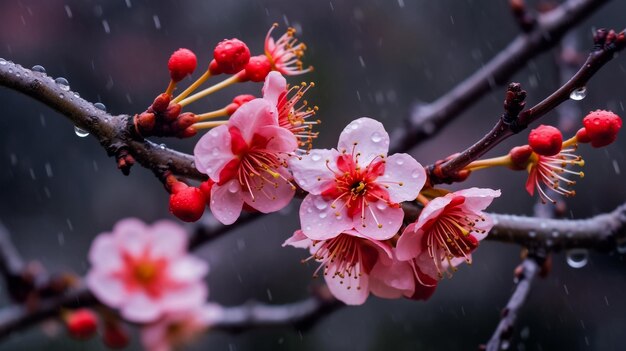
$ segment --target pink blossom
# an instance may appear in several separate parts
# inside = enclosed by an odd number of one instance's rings
[[[345,231],[353,228],[362,235],[378,240],[386,240],[395,235],[401,226],[404,215],[399,203],[415,199],[426,181],[425,169],[409,154],[395,154],[388,157],[389,137],[382,124],[370,118],[361,118],[352,122],[344,129],[339,138],[338,149],[315,149],[299,158],[292,158],[289,163],[295,179],[301,188],[309,192],[300,208],[300,218],[304,234],[311,239],[316,240],[330,239]]]
[[[370,281],[370,289],[373,294],[382,298],[393,299],[403,297],[415,300],[427,300],[434,293],[438,281],[423,273],[415,263],[415,260],[401,261],[396,258],[394,249],[394,257],[391,263],[380,261],[372,269]]]
[[[311,149],[312,145],[312,140],[318,136],[318,133],[312,131],[313,127],[321,122],[311,118],[315,116],[317,109],[316,105],[312,108],[307,105],[306,101],[301,103],[301,99],[310,87],[314,86],[313,82],[309,84],[304,83],[292,87],[288,87],[286,79],[278,72],[272,70],[267,77],[263,89],[263,98],[269,101],[277,107],[279,125],[284,128],[292,132],[298,139],[298,146],[301,151],[307,151]]]
[[[370,273],[373,267],[380,261],[384,261],[391,265],[391,248],[389,244],[366,237],[354,230],[347,230],[332,238],[325,240],[312,240],[306,237],[303,231],[299,230],[282,245],[288,245],[298,248],[308,248],[311,255],[306,261],[313,259],[321,263],[314,276],[323,268],[324,278],[332,294],[341,301],[349,305],[359,305],[365,303],[370,291]]]
[[[399,260],[412,260],[419,270],[433,279],[439,279],[443,277],[443,273],[452,270],[463,261],[471,264],[471,252],[477,248],[478,242],[484,238],[493,225],[489,216],[482,212],[495,198],[500,196],[500,190],[471,188],[452,193],[436,198],[429,202],[422,211],[417,221],[408,226],[398,240],[396,252]]]
[[[182,227],[171,221],[160,221],[149,226],[137,219],[119,220],[111,233],[104,233],[97,236],[90,249],[89,260],[92,266],[86,277],[87,286],[102,303],[113,308],[119,308],[122,316],[129,321],[144,323],[151,322],[161,317],[164,313],[192,309],[203,304],[207,296],[207,289],[203,280],[208,271],[208,265],[203,261],[187,254],[187,236]]]
[[[264,46],[265,54],[268,58],[272,66],[272,70],[276,70],[285,75],[297,75],[306,73],[312,71],[312,66],[304,69],[301,59],[307,46],[303,43],[299,43],[295,36],[296,30],[293,28],[288,28],[287,32],[275,41],[271,36],[272,31],[279,26],[275,23],[267,33]]]
[[[209,303],[197,308],[192,309],[175,313],[169,313],[155,323],[143,327],[141,331],[141,340],[143,345],[146,350],[155,351],[169,351],[174,350],[183,345],[190,343],[202,333],[212,326],[216,320],[219,320],[223,312],[221,306]]]
[[[231,224],[239,217],[244,203],[263,213],[275,212],[285,207],[294,196],[295,186],[290,182],[291,176],[286,168],[286,158],[297,149],[296,137],[288,130],[278,125],[278,113],[275,105],[264,99],[256,99],[242,105],[229,119],[228,124],[212,129],[199,140],[194,149],[195,163],[198,170],[206,174],[217,183],[211,188],[210,207],[214,216],[223,224]]]
[[[552,156],[544,156],[533,153],[527,168],[529,175],[525,186],[528,193],[533,196],[536,188],[542,203],[550,202],[557,203],[548,194],[548,189],[566,197],[575,195],[575,190],[567,189],[577,183],[576,181],[567,178],[567,174],[578,176],[582,178],[585,174],[581,171],[578,172],[568,169],[569,166],[577,166],[582,167],[584,164],[582,157],[574,154],[576,147],[572,147],[561,150],[558,154]]]

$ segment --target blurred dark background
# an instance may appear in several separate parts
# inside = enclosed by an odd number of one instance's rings
[[[317,68],[313,74],[290,78],[290,82],[315,81],[317,86],[307,93],[309,100],[320,107],[321,131],[316,147],[333,147],[341,130],[350,120],[365,115],[381,120],[390,131],[401,124],[416,103],[431,101],[479,68],[508,43],[519,31],[509,12],[507,1],[448,0],[297,1],[244,0],[240,1],[56,0],[1,0],[0,5],[0,57],[28,66],[43,65],[50,76],[68,78],[71,89],[92,102],[102,102],[112,114],[141,112],[168,84],[167,59],[173,50],[184,46],[197,52],[200,69],[210,61],[213,46],[223,38],[239,37],[256,53],[261,52],[266,31],[274,21],[282,24],[277,33],[293,25],[309,48],[304,60]],[[161,218],[174,218],[167,212],[167,194],[149,171],[136,166],[129,177],[123,176],[92,137],[78,138],[68,120],[32,99],[0,88],[0,220],[11,230],[15,243],[26,258],[39,260],[51,271],[69,270],[82,274],[87,270],[86,254],[91,241],[98,233],[111,229],[117,219],[132,216],[151,222]],[[304,332],[291,328],[252,331],[234,335],[218,332],[207,334],[190,350],[474,350],[489,339],[512,289],[512,271],[519,261],[520,247],[488,242],[482,244],[471,267],[464,267],[450,280],[444,280],[431,300],[423,302],[371,298],[364,306],[339,310]],[[590,253],[588,264],[579,270],[567,266],[565,253],[555,254],[552,275],[536,282],[520,320],[510,350],[624,350],[626,273],[622,256]],[[307,297],[313,269],[299,264],[306,252],[280,246],[298,225],[296,202],[290,207],[245,227],[209,245],[198,253],[210,261],[212,270],[208,279],[212,300],[230,306],[252,299],[278,304]],[[576,185],[577,196],[567,201],[572,218],[583,218],[613,209],[626,199],[624,183],[626,137],[599,151],[582,146],[586,177]],[[503,89],[497,88],[462,115],[439,135],[411,152],[424,165],[462,149],[484,133],[501,113]],[[588,86],[588,96],[577,104],[585,112],[596,108],[611,109],[624,117],[626,61],[621,55],[594,77]],[[503,194],[490,209],[496,212],[531,214],[534,200],[524,192],[525,173],[497,170],[474,174],[464,186],[501,187]],[[19,332],[0,343],[0,350],[105,350],[98,339],[85,343],[68,340],[62,332],[48,338],[52,327]],[[537,57],[513,78],[529,91],[529,104],[539,101],[559,85],[553,51]],[[624,28],[625,1],[610,2],[574,31],[587,49],[593,27]],[[196,113],[221,107],[239,92],[260,94],[261,85],[248,83],[217,94],[191,107]],[[517,136],[489,155],[504,154],[511,146],[524,143],[526,135]],[[165,141],[167,145],[190,153],[195,140]],[[557,124],[557,113],[551,113],[542,123]],[[128,349],[141,349],[137,341]]]

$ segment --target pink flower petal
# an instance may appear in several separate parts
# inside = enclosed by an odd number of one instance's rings
[[[263,213],[269,213],[277,211],[287,206],[295,194],[294,186],[289,182],[282,178],[271,179],[275,182],[275,184],[271,184],[263,180],[259,177],[252,177],[250,183],[251,193],[249,192],[242,191],[241,195],[246,204]],[[286,169],[282,168],[277,171],[280,173],[286,178],[290,176]]]
[[[131,322],[144,323],[148,323],[156,321],[162,314],[161,306],[143,293],[135,293],[130,295],[122,307],[120,312],[123,318]]]
[[[250,144],[255,133],[263,126],[278,125],[278,113],[275,105],[264,99],[260,98],[246,103],[237,109],[234,114],[230,117],[228,125],[230,127],[235,127],[239,129],[245,141]]]
[[[420,253],[421,243],[420,237],[416,231],[417,227],[415,223],[410,223],[405,229],[398,240],[395,253],[397,258],[402,261],[406,261],[411,259],[415,257]]]
[[[278,104],[278,100],[281,94],[286,91],[287,87],[287,83],[285,78],[277,71],[273,71],[268,74],[265,80],[264,85],[262,90],[263,98],[269,101],[276,106]]]
[[[212,129],[199,139],[194,148],[194,158],[196,167],[200,172],[209,176],[212,180],[216,182],[220,181],[219,176],[223,167],[235,157],[232,152],[231,147],[231,137],[226,124]]]
[[[86,284],[89,289],[98,299],[98,300],[107,305],[113,307],[120,307],[126,300],[128,295],[122,281],[108,272],[101,271],[97,269],[91,269],[86,277]]]
[[[442,263],[439,263],[440,266],[438,271],[437,263],[436,265],[435,261],[429,255],[426,250],[421,250],[419,254],[413,262],[416,266],[422,273],[435,280],[441,279],[439,271],[440,270],[444,271]]]
[[[353,221],[353,227],[359,232],[368,237],[378,240],[385,240],[394,236],[401,227],[404,216],[404,211],[400,208],[389,207],[385,202],[379,200],[366,206],[364,213],[365,218],[363,219],[358,215],[354,216]]]
[[[331,207],[331,201],[325,200],[322,196],[309,194],[305,198],[301,205],[299,213],[303,233],[312,240],[326,240],[334,237],[346,230],[352,228],[352,220],[347,214],[347,209],[343,202],[339,201],[335,202],[336,208]]]
[[[300,187],[310,193],[316,195],[321,194],[331,182],[334,182],[335,174],[332,170],[335,170],[336,160],[339,154],[336,150],[322,149],[315,149],[306,154],[298,157],[294,157],[289,160],[289,167],[293,173],[294,178]]]
[[[445,196],[435,198],[428,203],[424,208],[420,214],[418,219],[416,223],[418,228],[423,226],[427,222],[431,219],[438,217],[445,209],[447,205],[451,202],[454,197],[454,193],[450,193]]]
[[[94,266],[98,267],[99,270],[105,272],[111,272],[119,270],[124,265],[120,253],[120,248],[117,244],[116,241],[112,235],[102,234],[95,238],[91,246],[89,253],[89,262]]]
[[[208,296],[208,290],[206,286],[203,282],[197,282],[199,283],[189,284],[176,290],[169,290],[165,296],[159,302],[167,312],[175,312],[187,310],[201,306]]]
[[[178,283],[192,283],[196,281],[202,281],[204,277],[208,274],[209,269],[208,265],[205,261],[190,255],[185,256],[177,259],[168,266],[168,274],[172,279]]]
[[[188,239],[187,234],[183,228],[175,222],[166,220],[162,220],[153,224],[150,228],[151,236],[150,253],[155,257],[163,257],[174,258],[187,254],[187,245]]]
[[[415,289],[415,280],[412,268],[408,262],[395,260],[392,264],[385,265],[378,261],[370,273],[370,289],[372,293],[378,297],[392,299],[404,296],[408,297],[412,295]]]
[[[493,219],[488,215],[483,213],[482,216],[485,220],[486,221],[480,221],[476,222],[475,228],[479,230],[483,230],[486,232],[484,233],[479,233],[473,232],[472,235],[479,241],[483,240],[488,234],[494,225]]]
[[[463,204],[464,207],[471,211],[478,212],[483,210],[487,208],[495,198],[500,196],[501,194],[500,190],[496,190],[485,188],[478,188],[474,187],[468,189],[460,190],[454,193],[455,196],[465,196],[465,201]]]
[[[288,245],[296,248],[300,248],[305,249],[309,247],[312,243],[312,242],[309,238],[305,236],[302,230],[296,230],[292,236],[285,241],[282,245],[283,247]]]
[[[331,293],[339,300],[348,305],[360,305],[365,302],[369,294],[369,276],[365,274],[349,277],[342,278],[339,276],[335,276],[336,269],[336,265],[331,264],[328,268],[328,271],[324,275],[326,283]]]
[[[424,185],[426,180],[426,173],[423,167],[410,155],[402,153],[403,154],[395,154],[388,157],[385,164],[385,172],[382,177],[379,177],[376,182],[385,186],[391,201],[395,203],[400,203],[406,201],[411,201],[415,199]]]
[[[276,153],[284,152],[287,153],[293,152],[297,149],[298,145],[296,138],[292,132],[284,128],[277,126],[263,126],[257,130],[257,134],[266,138],[270,141],[267,144],[266,148],[269,152]]]
[[[343,130],[340,136],[338,146],[338,151],[350,154],[353,150],[360,155],[358,159],[360,165],[368,165],[376,157],[381,155],[386,156],[389,148],[389,136],[381,123],[371,118],[364,117],[353,121]]]
[[[216,184],[211,188],[211,198],[210,205],[211,211],[215,218],[222,223],[228,225],[234,223],[240,215],[243,205],[242,189],[237,179],[234,179],[221,186]]]
[[[151,239],[147,232],[147,226],[139,220],[135,218],[129,218],[118,221],[113,230],[113,236],[118,247],[123,248],[124,251],[129,253],[132,255],[138,255],[144,252],[144,250],[150,243]]]

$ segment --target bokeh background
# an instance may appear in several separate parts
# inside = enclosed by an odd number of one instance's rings
[[[197,52],[201,67],[210,61],[213,46],[223,38],[237,37],[247,42],[253,53],[261,53],[265,33],[273,22],[296,27],[309,48],[305,60],[316,67],[315,73],[290,79],[292,83],[315,81],[317,86],[307,93],[309,101],[319,106],[323,123],[316,147],[333,147],[343,126],[356,117],[370,116],[381,120],[389,130],[400,125],[417,103],[435,99],[487,62],[519,32],[505,1],[450,0],[280,1],[258,0],[225,1],[193,0],[163,1],[135,0],[1,0],[0,5],[0,57],[28,66],[43,65],[50,76],[68,78],[71,89],[92,102],[102,102],[112,114],[141,112],[168,84],[167,59],[173,50],[184,46]],[[77,138],[69,121],[43,105],[13,91],[0,88],[0,220],[10,229],[15,243],[26,258],[39,260],[51,271],[71,271],[82,274],[88,269],[86,254],[92,239],[123,217],[138,217],[148,222],[172,217],[167,210],[167,194],[149,171],[136,166],[129,177],[123,176],[93,138]],[[451,280],[444,280],[431,300],[423,302],[371,298],[364,306],[338,310],[304,332],[290,328],[250,331],[235,335],[212,331],[189,350],[472,350],[489,339],[512,289],[512,270],[520,262],[520,247],[486,241],[481,246],[471,267],[463,267]],[[578,270],[567,266],[565,253],[555,253],[552,275],[536,282],[516,330],[511,350],[624,350],[626,271],[623,256],[590,253],[587,265]],[[292,302],[307,296],[310,285],[313,267],[299,264],[306,252],[280,246],[298,225],[297,204],[235,231],[198,252],[212,264],[208,281],[212,301],[235,306],[251,299],[276,304]],[[624,137],[619,142],[601,150],[580,149],[586,160],[585,176],[576,187],[578,195],[567,201],[569,215],[577,219],[612,210],[626,199]],[[484,133],[501,113],[503,91],[500,87],[473,106],[436,137],[411,152],[424,165],[464,148]],[[626,59],[621,55],[596,75],[588,86],[588,96],[577,104],[583,112],[604,107],[623,115],[626,101]],[[534,200],[524,192],[525,174],[498,170],[474,174],[464,185],[502,188],[503,196],[492,204],[491,211],[531,215]],[[36,328],[15,334],[0,343],[0,350],[105,350],[98,338],[85,343],[67,339],[62,330],[55,336]],[[529,91],[529,103],[536,103],[557,87],[558,78],[553,51],[539,56],[513,78]],[[574,31],[583,43],[589,43],[592,27],[623,27],[626,2],[616,1],[605,6]],[[250,83],[223,91],[191,107],[195,113],[219,108],[240,92],[259,94],[261,85]],[[496,156],[525,141],[526,135],[519,135],[490,153]],[[164,141],[167,145],[190,153],[195,140]],[[556,113],[546,116],[544,123],[557,124]],[[141,350],[136,340],[128,350]],[[2,305],[10,303],[3,294]]]

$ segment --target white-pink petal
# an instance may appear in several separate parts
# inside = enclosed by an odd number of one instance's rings
[[[240,106],[230,118],[229,121],[228,126],[238,128],[241,133],[244,140],[249,144],[250,144],[255,133],[262,127],[272,125],[278,126],[278,113],[275,105],[264,99],[259,98],[250,101]]]
[[[137,292],[128,296],[128,297],[121,309],[120,314],[128,321],[140,323],[148,323],[156,320],[163,312],[160,304],[150,298],[145,294],[141,292]]]
[[[313,149],[307,154],[298,157],[294,157],[289,160],[289,167],[293,174],[294,179],[300,187],[311,194],[318,195],[322,193],[335,180],[336,162],[339,153],[333,149]]]
[[[198,281],[202,281],[204,276],[206,276],[209,270],[209,267],[206,261],[200,259],[190,255],[185,256],[177,259],[168,266],[168,275],[178,283],[192,283]]]
[[[472,188],[460,190],[454,193],[455,196],[465,196],[465,201],[462,206],[473,212],[478,212],[483,210],[487,208],[495,198],[500,196],[501,194],[500,190],[495,190],[487,188],[478,188],[474,187]]]
[[[346,276],[343,278],[335,274],[337,266],[336,264],[330,264],[324,275],[325,281],[332,294],[339,300],[348,305],[360,305],[365,302],[369,294],[369,276],[365,273],[355,276]]]
[[[97,266],[99,270],[106,272],[112,272],[118,270],[122,267],[123,263],[120,251],[120,248],[112,234],[102,234],[95,238],[89,251],[89,261],[93,266]]]
[[[92,293],[97,297],[100,302],[112,307],[120,307],[126,300],[128,295],[124,283],[119,278],[114,276],[110,272],[102,271],[97,268],[93,268],[88,273],[85,279],[87,286]]]
[[[389,207],[384,201],[378,201],[365,206],[364,216],[364,220],[359,213],[353,217],[353,225],[356,230],[366,236],[378,240],[386,240],[394,236],[401,227],[404,216],[404,211],[400,208]]]
[[[287,87],[287,83],[285,78],[280,73],[276,71],[271,71],[267,76],[265,80],[263,88],[262,87],[263,98],[269,101],[276,106],[278,104],[278,100],[281,94],[286,91]]]
[[[334,202],[325,199],[320,195],[308,194],[301,204],[299,212],[302,230],[305,235],[311,239],[316,240],[326,240],[335,237],[344,231],[353,228],[352,220],[347,213],[347,208],[343,201],[334,201],[335,209],[330,205]]]
[[[212,129],[201,137],[196,144],[194,148],[194,159],[196,167],[200,172],[209,176],[212,180],[216,182],[220,181],[219,177],[223,167],[235,157],[231,148],[231,137],[227,125],[222,125]]]
[[[150,254],[154,257],[163,257],[172,258],[181,256],[186,254],[188,241],[187,234],[183,228],[175,222],[167,220],[162,220],[154,223],[149,229],[151,233]]]
[[[392,299],[403,297],[403,296],[410,297],[413,293],[415,289],[415,281],[413,271],[409,262],[395,260],[390,264],[384,264],[378,261],[370,273],[370,289],[372,293],[378,297]]]
[[[297,248],[302,248],[304,249],[309,248],[312,243],[312,240],[305,236],[302,230],[296,230],[292,236],[285,241],[282,245],[283,247],[286,246],[291,246]]]
[[[287,206],[295,194],[294,186],[286,180],[280,177],[273,179],[275,185],[267,182],[259,177],[252,177],[250,181],[250,187],[251,191],[242,191],[241,195],[245,203],[262,213],[269,213],[277,211]],[[290,177],[287,171],[282,167],[277,170],[284,178]]]
[[[408,154],[401,153],[389,156],[386,160],[384,174],[376,180],[377,183],[385,186],[391,201],[395,203],[400,203],[406,201],[411,201],[415,199],[424,185],[426,180],[426,173],[421,164]]]
[[[416,230],[416,223],[410,223],[405,229],[399,238],[396,247],[396,251],[395,251],[397,259],[402,261],[406,261],[411,259],[417,256],[420,252],[421,246],[420,241],[420,236]]]
[[[359,165],[366,166],[375,158],[381,155],[386,157],[389,147],[389,136],[381,123],[371,118],[363,117],[353,121],[345,127],[340,136],[338,144],[338,151],[343,152],[352,153],[353,149],[361,155],[358,157]]]
[[[113,230],[113,236],[118,247],[123,248],[124,251],[133,255],[138,255],[144,252],[150,243],[150,238],[147,232],[147,226],[137,218],[128,218],[117,222]]]
[[[206,286],[202,281],[194,284],[188,284],[180,288],[169,290],[161,299],[158,303],[161,305],[164,311],[173,312],[178,312],[187,310],[201,306],[205,302],[208,295],[208,290]]]
[[[234,179],[222,185],[214,185],[211,190],[211,197],[210,206],[211,212],[216,219],[222,223],[228,225],[234,223],[240,215],[243,205],[243,196],[241,187],[237,179]]]

